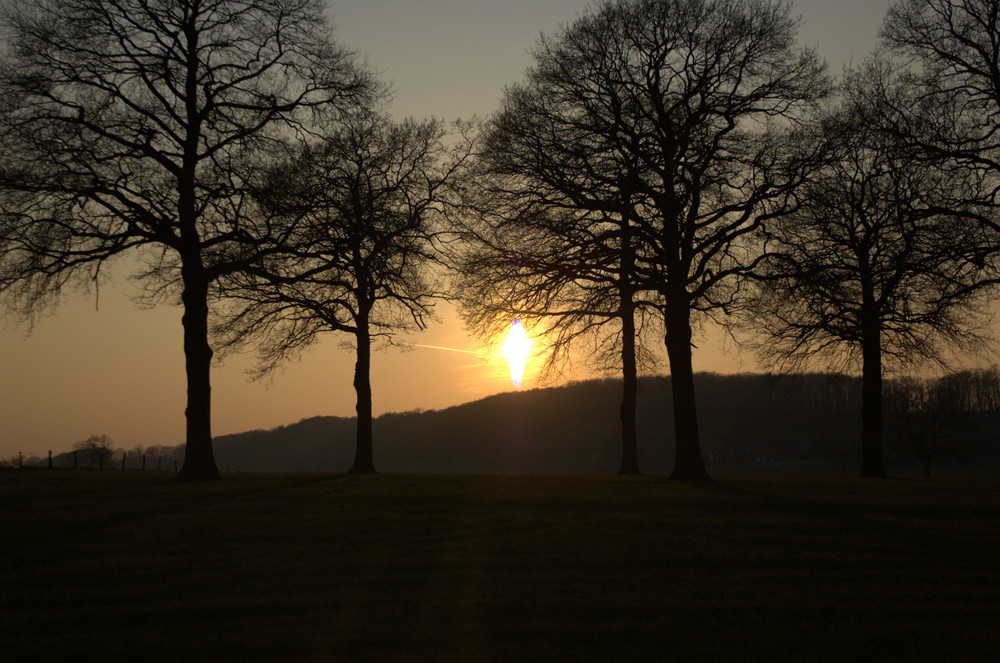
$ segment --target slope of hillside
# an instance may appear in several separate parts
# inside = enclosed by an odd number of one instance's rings
[[[564,386],[501,394],[444,410],[386,414],[376,419],[374,430],[376,467],[381,471],[452,472],[610,473],[617,470],[620,457],[619,421],[620,383],[615,380],[593,380]],[[820,463],[824,472],[847,463],[856,455],[860,387],[856,379],[835,375],[814,375],[780,379],[769,376],[728,376],[701,374],[697,378],[703,445],[709,467],[727,469],[777,462]],[[315,417],[269,431],[256,431],[219,437],[214,444],[219,467],[233,471],[346,471],[353,457],[354,419],[333,417]],[[669,378],[657,377],[641,381],[639,404],[639,454],[642,471],[649,473],[669,473],[673,441]]]
[[[374,421],[374,459],[379,472],[467,472],[584,474],[617,472],[620,461],[620,380],[606,379],[501,394],[442,410],[384,414]],[[702,449],[709,472],[718,475],[803,475],[818,474],[855,475],[860,467],[860,382],[857,377],[816,373],[790,376],[701,374],[695,377]],[[953,373],[933,380],[897,379],[886,381],[886,463],[893,475],[1000,477],[1000,370]],[[213,441],[217,463],[222,472],[344,472],[351,466],[354,454],[355,419],[318,416],[273,429],[220,436]],[[638,406],[639,467],[646,474],[666,474],[672,470],[673,426],[669,376],[641,379]],[[105,450],[105,469],[176,469],[183,461],[184,446]],[[53,456],[52,467],[99,467],[96,456],[71,452]],[[47,467],[46,458],[25,458],[23,467]],[[0,468],[22,466],[22,458],[0,459]]]

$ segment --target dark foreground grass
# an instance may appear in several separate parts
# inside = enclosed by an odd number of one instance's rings
[[[0,660],[459,661],[594,660],[995,661],[1000,651],[1000,482],[800,479],[730,479],[709,487],[675,484],[660,478],[408,475],[349,477],[310,475],[236,475],[211,484],[181,484],[154,473],[0,472]]]

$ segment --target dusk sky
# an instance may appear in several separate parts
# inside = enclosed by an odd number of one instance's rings
[[[123,261],[112,271],[116,278],[88,296],[69,292],[54,315],[40,318],[32,331],[10,319],[0,326],[0,457],[62,451],[93,434],[110,436],[116,448],[184,443],[185,383],[180,308],[165,306],[142,311],[129,298],[137,291],[125,278],[132,269]],[[360,0],[331,3],[337,41],[360,53],[396,93],[392,110],[397,116],[438,117],[447,120],[492,114],[505,86],[519,81],[532,60],[529,52],[540,33],[551,34],[591,3],[585,0]],[[249,382],[244,371],[253,364],[252,356],[231,356],[213,372],[213,433],[217,435],[289,424],[314,415],[354,416],[353,352],[341,346],[346,337],[330,334],[268,383]],[[444,408],[512,389],[504,360],[486,358],[477,339],[468,335],[451,308],[439,306],[440,322],[424,333],[404,340],[458,351],[418,347],[405,353],[390,347],[373,356],[374,413]],[[800,44],[817,47],[835,74],[850,60],[858,62],[873,49],[889,0],[801,0],[794,11],[802,16]],[[751,357],[742,357],[712,334],[695,341],[694,369],[727,372],[757,369]],[[589,378],[586,363],[576,362],[571,378]],[[522,388],[538,385],[530,362]]]

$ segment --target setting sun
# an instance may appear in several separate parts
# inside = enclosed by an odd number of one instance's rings
[[[501,349],[501,356],[508,360],[511,380],[515,387],[520,388],[527,359],[532,342],[525,332],[522,322],[519,318],[512,322],[506,339]]]

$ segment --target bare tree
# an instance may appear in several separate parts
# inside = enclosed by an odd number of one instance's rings
[[[503,173],[503,165],[492,161],[487,151],[474,178],[474,193],[464,215],[463,250],[457,261],[456,293],[460,301],[460,311],[468,326],[494,346],[502,337],[512,317],[532,321],[534,339],[544,345],[545,367],[556,372],[567,362],[570,350],[592,340],[589,355],[591,362],[603,368],[619,367],[623,377],[623,395],[620,413],[622,444],[620,474],[638,474],[636,415],[639,365],[652,363],[650,353],[643,351],[637,326],[646,321],[636,288],[636,243],[632,241],[633,225],[626,215],[612,211],[616,206],[610,199],[602,201],[607,211],[580,210],[574,201],[539,184],[530,188],[523,178]],[[600,206],[598,184],[580,182],[580,189],[587,189],[594,208]]]
[[[923,148],[968,164],[974,164],[996,173],[1000,172],[998,153],[1000,149],[1000,70],[996,67],[1000,56],[1000,8],[994,0],[900,0],[889,9],[882,31],[883,40],[913,68],[915,76],[913,83],[920,85],[920,96],[931,103],[938,113],[920,117],[921,122],[904,122],[912,117],[905,108],[893,107],[900,121],[896,128],[905,130],[908,138],[919,140]]]
[[[259,372],[263,375],[314,342],[322,332],[350,334],[356,354],[354,385],[357,396],[357,444],[352,473],[373,473],[371,354],[374,345],[398,333],[425,328],[439,293],[432,267],[436,261],[437,219],[470,147],[468,141],[458,140],[451,154],[445,144],[446,127],[438,120],[392,122],[386,115],[372,111],[359,112],[324,132],[318,139],[293,147],[293,157],[270,168],[257,194],[261,210],[282,238],[276,251],[255,259],[248,269],[233,273],[221,283],[225,294],[233,299],[234,307],[215,330],[232,346],[256,342],[262,361]]]
[[[639,301],[655,298],[662,317],[672,380],[676,454],[673,478],[707,480],[698,433],[692,369],[692,315],[728,310],[734,295],[734,277],[755,265],[746,239],[769,214],[778,214],[802,176],[789,157],[788,143],[770,123],[780,118],[794,118],[827,90],[824,67],[813,52],[795,50],[796,22],[790,16],[790,3],[779,0],[622,0],[601,2],[552,39],[543,38],[534,52],[535,63],[524,83],[507,89],[500,113],[492,119],[483,154],[493,170],[509,178],[511,190],[548,207],[577,210],[580,244],[566,252],[566,259],[577,259],[580,273],[595,260],[605,271],[600,277],[610,298],[599,309],[604,314],[628,309],[630,293],[641,293]],[[628,246],[637,260],[606,263],[616,252],[592,249]]]
[[[213,352],[207,337],[212,283],[243,266],[226,256],[248,254],[227,250],[234,242],[266,252],[270,243],[244,220],[246,172],[258,152],[300,125],[311,114],[340,112],[371,93],[372,81],[355,66],[352,55],[331,43],[321,0],[12,0],[1,15],[10,45],[0,67],[0,283],[11,309],[29,315],[55,300],[72,280],[96,279],[107,260],[140,247],[149,288],[182,304],[187,383],[186,450],[181,479],[218,478],[211,442],[210,368]]]
[[[948,168],[961,168],[988,184],[979,190],[980,199],[965,202],[963,214],[983,225],[991,235],[995,248],[1000,249],[1000,223],[998,214],[1000,183],[1000,70],[1000,8],[994,0],[902,0],[890,7],[882,31],[883,41],[911,68],[913,85],[919,86],[918,102],[923,112],[914,115],[911,108],[884,102],[887,125],[901,138],[919,148],[921,157],[946,164]]]
[[[104,469],[106,465],[110,468],[113,458],[113,448],[111,439],[106,435],[93,435],[85,440],[74,443],[73,447],[75,452],[79,454],[81,463],[85,467],[90,467],[100,469]]]
[[[917,461],[921,466],[924,478],[930,478],[932,462],[945,459],[967,462],[969,457],[968,450],[974,446],[971,439],[975,433],[970,416],[973,411],[950,387],[956,377],[960,380],[972,375],[970,371],[938,379],[905,377],[891,379],[886,383],[885,403],[888,422],[890,456],[899,461]]]
[[[883,371],[887,368],[927,360],[943,361],[950,352],[981,348],[983,291],[975,286],[983,280],[985,244],[981,225],[963,218],[955,200],[974,199],[979,181],[964,170],[944,169],[917,156],[912,145],[876,122],[882,113],[871,105],[872,99],[890,98],[902,108],[915,92],[906,79],[896,77],[888,60],[873,57],[859,70],[847,74],[842,105],[822,119],[820,129],[829,161],[797,193],[802,206],[793,214],[769,224],[764,236],[770,248],[761,269],[759,297],[747,312],[756,336],[754,344],[763,359],[795,366],[823,362],[862,368],[862,477],[884,477],[883,442]]]

